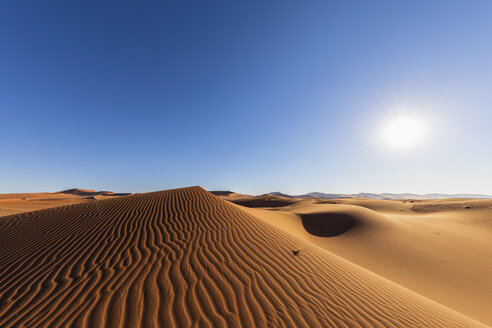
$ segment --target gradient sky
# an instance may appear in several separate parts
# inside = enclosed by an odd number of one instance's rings
[[[289,193],[322,192],[399,192],[492,193],[492,1],[485,1],[168,1],[31,1],[13,0],[0,3],[0,193],[54,191],[74,187],[119,191],[144,192],[198,184],[208,189],[225,189],[254,194],[278,190]],[[397,112],[414,113],[425,118],[431,132],[422,144],[408,152],[390,152],[375,141],[382,123]]]

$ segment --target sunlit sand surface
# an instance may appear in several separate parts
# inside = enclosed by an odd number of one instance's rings
[[[373,272],[446,306],[490,325],[492,324],[492,285],[490,279],[492,272],[492,200],[471,200],[455,199],[433,200],[393,200],[347,199],[326,200],[312,199],[293,199],[267,195],[259,197],[241,195],[221,196],[231,201],[248,206],[257,205],[268,206],[264,208],[241,208],[251,214],[297,237],[338,255]]]
[[[489,210],[471,208],[441,211],[439,205],[423,203],[349,201],[345,204],[323,204],[316,200],[294,201],[271,210],[245,207],[231,203],[198,187],[192,187],[81,203],[0,217],[0,327],[484,327],[491,319],[482,311],[490,303],[486,276],[491,276],[487,260],[481,257],[491,251],[485,237],[490,231],[490,222],[470,213]],[[445,305],[438,290],[444,286],[449,290],[450,299]],[[425,279],[427,273],[448,270],[432,279]],[[473,311],[461,304],[467,302],[477,309]],[[334,225],[322,221],[337,218]],[[482,290],[475,290],[483,282]]]
[[[93,190],[79,189],[70,189],[68,190],[52,193],[47,192],[37,193],[22,193],[0,194],[0,217],[2,216],[38,210],[60,206],[86,202],[98,199],[98,200],[112,198],[122,196],[128,194],[121,194],[105,191],[98,192]]]

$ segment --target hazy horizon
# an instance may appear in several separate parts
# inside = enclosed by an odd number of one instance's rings
[[[198,185],[208,190],[231,190],[255,195],[271,191],[300,194],[314,191],[344,193],[401,193],[492,194],[492,128],[492,82],[492,19],[492,2],[426,1],[403,2],[381,1],[366,2],[318,1],[303,3],[293,1],[233,3],[171,2],[126,3],[109,1],[65,2],[6,1],[0,4],[0,37],[3,41],[0,56],[0,147],[3,159],[0,163],[0,193],[57,191],[75,187],[120,192],[143,192]]]
[[[281,190],[273,190],[254,193],[250,193],[239,190],[223,189],[211,189],[200,186],[206,190],[211,191],[227,191],[242,194],[256,196],[279,192],[290,196],[307,195],[305,194],[316,193],[342,195],[374,194],[377,195],[390,194],[397,195],[408,194],[421,196],[432,195],[447,195],[452,196],[457,195],[480,196],[486,196],[492,198],[492,195],[477,193],[449,193],[429,192],[423,193],[401,192],[373,192],[369,191],[347,192],[343,192],[315,190],[304,192],[285,192]],[[164,189],[133,191],[134,190],[120,190],[116,191],[105,188],[100,189],[96,188],[73,187],[56,190],[47,190],[23,191],[26,193],[42,193],[44,192],[53,193],[65,191],[73,189],[86,190],[92,190],[96,192],[108,191],[118,193],[142,193],[159,191],[171,189],[195,187],[193,186],[181,186],[177,187],[173,187]],[[16,193],[24,193],[22,192],[13,192]]]

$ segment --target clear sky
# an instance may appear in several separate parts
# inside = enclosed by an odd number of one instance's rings
[[[254,194],[278,190],[289,193],[322,192],[405,192],[492,193],[492,1],[485,1],[213,1],[37,1],[9,0],[0,2],[0,193],[53,191],[74,187],[119,191],[144,192],[199,184],[208,189],[225,189]],[[401,114],[417,116],[426,127],[426,136],[410,150],[393,150],[381,144],[378,133],[390,118]]]

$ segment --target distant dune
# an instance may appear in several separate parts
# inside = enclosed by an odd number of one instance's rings
[[[104,199],[130,195],[130,193],[116,193],[108,191],[98,191],[82,189],[71,189],[52,193],[48,192],[34,193],[22,193],[0,194],[0,217],[2,216],[31,211],[78,203],[84,202],[96,199]]]
[[[82,203],[0,218],[0,327],[7,327],[314,327],[486,327],[476,321],[377,275],[279,228],[197,187],[193,187]]]
[[[57,192],[56,193],[61,194],[65,194],[82,195],[92,195],[96,193],[98,193],[97,192],[93,190],[83,189],[73,188],[75,189],[70,189]]]
[[[480,194],[441,194],[437,193],[421,194],[403,193],[399,194],[389,193],[382,193],[378,194],[374,193],[369,193],[347,194],[314,192],[298,195],[290,195],[279,192],[272,192],[261,196],[272,195],[288,198],[313,198],[328,199],[351,198],[366,198],[383,200],[398,199],[449,199],[453,198],[476,199],[491,199],[492,196]]]
[[[132,194],[130,193],[116,193],[109,191],[98,191],[83,189],[70,189],[62,191],[61,191],[54,193],[57,194],[68,194],[82,196],[97,196],[101,195],[108,196],[115,196],[113,195],[124,196]]]

